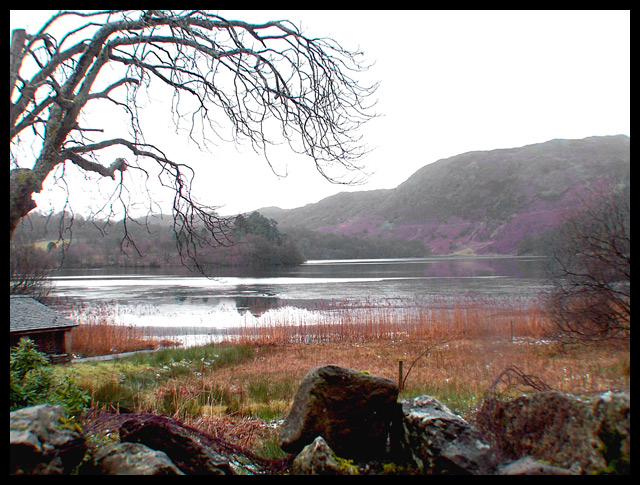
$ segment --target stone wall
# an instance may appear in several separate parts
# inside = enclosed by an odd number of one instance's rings
[[[284,472],[294,474],[426,474],[517,475],[630,473],[630,397],[628,393],[608,392],[590,396],[575,396],[554,391],[534,393],[506,401],[492,400],[485,402],[476,425],[470,424],[433,397],[424,396],[398,401],[398,389],[393,381],[332,365],[312,369],[301,382],[290,411],[279,430],[281,448],[290,454],[289,465]],[[276,474],[284,471],[248,453],[241,456],[219,446],[205,435],[182,425],[172,418],[154,415],[129,415],[119,426],[119,442],[107,444],[88,455],[86,439],[79,427],[66,421],[61,407],[45,404],[10,412],[10,474],[94,474],[187,475]]]

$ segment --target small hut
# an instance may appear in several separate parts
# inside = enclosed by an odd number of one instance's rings
[[[10,347],[14,348],[22,337],[31,339],[39,350],[47,355],[52,362],[68,362],[71,358],[71,330],[78,324],[65,318],[50,308],[30,297],[21,295],[10,295]]]

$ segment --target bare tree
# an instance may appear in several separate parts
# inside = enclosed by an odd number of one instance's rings
[[[123,203],[125,229],[131,218],[121,194],[127,190],[125,173],[136,170],[148,179],[151,166],[155,164],[161,184],[174,192],[173,207],[174,228],[181,256],[195,259],[198,245],[227,245],[226,228],[228,221],[216,215],[215,208],[200,204],[191,192],[194,170],[185,160],[170,160],[160,148],[146,142],[140,116],[140,94],[159,83],[172,92],[171,107],[174,124],[188,130],[190,140],[207,145],[211,135],[223,139],[226,128],[235,142],[248,142],[269,161],[267,147],[284,139],[295,152],[309,155],[324,178],[340,183],[328,170],[335,166],[357,172],[359,160],[366,151],[357,129],[374,115],[368,100],[378,86],[362,87],[352,76],[368,69],[360,60],[361,52],[348,52],[332,39],[305,37],[291,21],[283,20],[254,24],[228,19],[203,11],[111,11],[58,12],[33,34],[21,29],[12,32],[10,64],[10,222],[11,238],[18,222],[36,206],[31,196],[41,191],[45,180],[59,165],[72,164],[84,171],[114,180],[114,196]],[[129,136],[110,138],[101,126],[83,126],[83,116],[100,102],[110,103],[125,114]],[[19,148],[30,135],[39,143],[39,150],[31,164],[20,158]],[[113,148],[126,151],[129,155],[104,161]],[[63,24],[65,33],[55,38],[52,31]],[[63,175],[57,181],[66,185]]]
[[[551,281],[553,286],[549,296],[550,315],[556,326],[559,339],[587,343],[613,339],[630,340],[630,201],[629,186],[621,190],[606,194],[596,192],[579,212],[567,218],[559,231],[554,249],[554,262]]]
[[[23,295],[28,295],[40,301],[46,298],[51,290],[51,283],[49,277],[54,266],[48,254],[28,243],[14,241],[11,245],[10,258],[10,294]]]

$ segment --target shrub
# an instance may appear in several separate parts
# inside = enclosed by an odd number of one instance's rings
[[[43,403],[59,404],[63,406],[68,415],[74,416],[82,412],[89,402],[89,395],[77,386],[75,379],[72,374],[60,377],[55,374],[53,367],[44,354],[38,351],[31,340],[23,338],[10,353],[10,411],[20,408]]]
[[[552,289],[548,298],[549,314],[557,328],[556,337],[562,341],[576,341],[582,343],[591,343],[606,340],[630,341],[630,196],[628,187],[621,191],[610,194],[595,192],[579,211],[567,217],[557,233],[554,250],[554,265],[551,272]]]

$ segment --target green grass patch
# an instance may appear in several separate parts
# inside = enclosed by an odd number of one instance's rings
[[[206,375],[223,367],[236,365],[254,357],[254,349],[249,346],[210,344],[199,347],[164,349],[154,352],[137,354],[129,357],[108,361],[98,361],[75,364],[70,368],[75,373],[78,385],[89,393],[93,406],[131,411],[150,410],[167,414],[198,415],[203,406],[220,405],[238,407],[228,390],[216,385],[196,388],[196,383]],[[63,375],[68,371],[62,366],[59,371]]]
[[[167,365],[177,367],[181,366],[190,368],[195,371],[199,371],[203,368],[216,368],[233,365],[254,357],[254,350],[252,346],[236,345],[209,344],[205,345],[185,348],[166,348],[154,352],[137,354],[122,360],[128,361],[134,364],[155,367]]]
[[[445,405],[454,413],[463,417],[471,414],[480,403],[483,397],[483,390],[478,388],[468,389],[460,389],[459,386],[449,385],[449,383],[444,383],[441,385],[433,385],[411,386],[404,389],[400,394],[399,399],[407,399],[422,395],[428,395],[433,397]]]
[[[268,404],[274,401],[292,400],[299,384],[299,379],[287,378],[282,380],[274,381],[268,376],[254,377],[250,379],[247,386],[249,399],[259,403]]]

